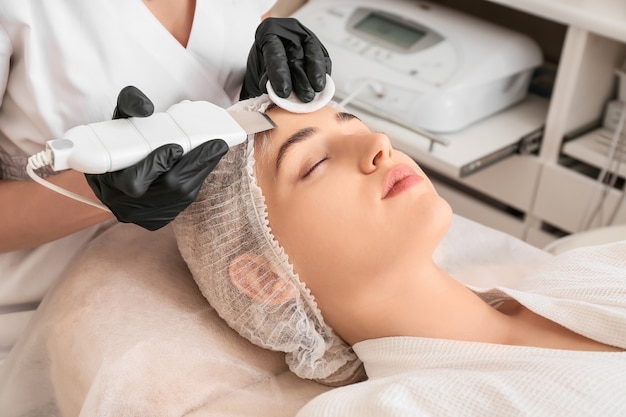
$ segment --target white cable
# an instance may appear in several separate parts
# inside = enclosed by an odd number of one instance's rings
[[[42,151],[33,155],[28,159],[28,163],[25,170],[31,179],[49,189],[63,195],[73,199],[100,209],[105,211],[110,212],[109,208],[99,202],[93,200],[65,189],[54,184],[37,175],[35,170],[51,164],[48,152]]]
[[[626,198],[626,181],[622,186],[621,195],[607,221],[606,225],[612,225],[618,212]],[[625,158],[624,153],[625,148],[626,150],[626,135],[622,135],[620,142],[618,157],[616,159],[617,164],[613,172],[619,173],[623,162]],[[616,173],[613,178],[614,179],[613,184],[615,184],[617,180],[618,175]]]
[[[579,231],[585,231],[590,227],[591,223],[602,207],[608,195],[610,184],[603,184],[605,178],[616,157],[616,150],[617,146],[620,141],[620,137],[626,121],[626,104],[622,109],[619,121],[614,132],[611,142],[609,151],[607,155],[606,162],[597,178],[593,194],[586,207],[585,214],[581,217],[581,221],[579,227]],[[599,191],[602,187],[603,191],[603,195],[598,201],[595,208],[591,209]]]
[[[612,213],[611,214],[607,222],[607,225],[613,225],[617,213],[622,206],[624,202],[626,199],[626,187],[622,189],[622,193],[621,196],[617,202]]]
[[[345,108],[350,102],[355,107],[365,111],[385,120],[416,133],[430,141],[429,151],[432,151],[435,143],[441,144],[445,146],[449,146],[450,140],[446,138],[438,136],[430,132],[413,125],[380,108],[361,100],[355,100],[365,87],[369,87],[378,98],[384,97],[387,93],[383,84],[375,81],[364,81],[344,99],[338,104]]]
[[[365,81],[358,86],[355,90],[339,103],[340,106],[344,108],[360,94],[363,88],[370,87],[378,97],[384,96],[385,92],[384,87],[379,83],[372,81]]]

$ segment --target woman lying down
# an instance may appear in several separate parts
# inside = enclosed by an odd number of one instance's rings
[[[312,114],[296,115],[272,106],[263,97],[239,104],[241,108],[265,110],[279,127],[231,150],[208,179],[197,200],[174,223],[179,248],[204,296],[232,328],[257,345],[287,353],[288,367],[299,376],[333,385],[348,385],[320,395],[303,408],[298,416],[517,415],[565,415],[622,416],[626,414],[626,242],[575,250],[555,258],[516,284],[494,288],[468,288],[433,263],[433,253],[450,226],[452,215],[449,205],[438,195],[425,173],[407,156],[393,149],[387,136],[373,132],[357,118],[330,105]]]

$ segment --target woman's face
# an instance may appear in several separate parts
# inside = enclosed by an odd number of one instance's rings
[[[338,302],[367,287],[375,288],[395,272],[407,272],[418,261],[431,259],[433,251],[448,228],[451,218],[451,211],[447,203],[438,196],[431,182],[413,160],[406,155],[393,149],[387,136],[372,132],[357,117],[326,107],[313,113],[296,115],[277,108],[269,109],[268,114],[278,126],[270,132],[268,140],[255,142],[256,175],[266,200],[270,225],[274,234],[284,248],[301,279],[311,290],[321,308],[332,305],[334,298]]]

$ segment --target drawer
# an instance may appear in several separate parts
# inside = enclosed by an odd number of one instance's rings
[[[545,166],[541,173],[536,200],[532,211],[533,215],[568,232],[575,232],[580,231],[581,221],[587,210],[590,200],[594,198],[594,206],[602,194],[601,189],[596,191],[597,184],[593,179],[561,166],[552,164]],[[618,190],[612,189],[608,193],[601,210],[601,215],[597,215],[590,227],[597,227],[603,225],[599,221],[600,217],[605,223],[621,200],[621,194]],[[614,223],[618,224],[626,222],[626,203],[622,203]]]

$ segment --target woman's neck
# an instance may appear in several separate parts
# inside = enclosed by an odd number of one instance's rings
[[[370,290],[370,297],[356,298],[346,304],[349,308],[330,318],[329,324],[351,345],[364,340],[394,336],[407,336],[547,348],[588,351],[623,351],[621,349],[591,340],[529,310],[513,300],[507,301],[497,309],[484,302],[479,296],[433,264],[426,268],[422,268],[417,278],[394,281],[388,278],[385,282],[401,282],[395,286],[383,286],[375,293]]]
[[[391,336],[412,336],[495,343],[505,343],[512,331],[510,318],[487,304],[474,293],[435,265],[431,264],[409,278],[397,279],[387,278],[383,282],[394,283],[370,292],[366,297],[355,297],[350,303],[346,303],[349,309],[336,316],[344,323],[333,324],[332,316],[328,321],[348,343],[352,344],[363,340]]]

